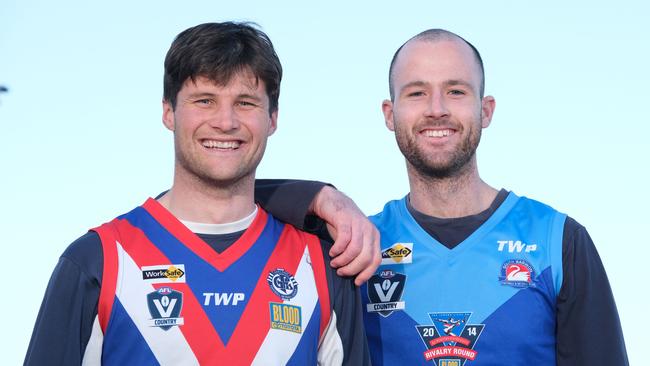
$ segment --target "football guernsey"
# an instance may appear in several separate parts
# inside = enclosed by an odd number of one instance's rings
[[[327,247],[316,237],[279,222],[260,208],[251,224],[235,242],[219,253],[154,200],[149,198],[144,204],[85,235],[66,250],[49,284],[26,359],[26,364],[40,364],[49,358],[55,364],[115,365],[368,365],[368,356],[361,316],[360,299],[352,280],[335,276],[327,263]],[[51,329],[59,335],[52,338]],[[101,267],[96,269],[97,257]]]
[[[556,327],[555,304],[562,282],[562,236],[566,216],[538,202],[510,194],[490,218],[460,244],[450,249],[439,243],[418,225],[407,209],[406,199],[389,202],[381,213],[371,218],[380,230],[382,246],[382,265],[362,290],[365,322],[373,365],[415,365],[460,366],[471,360],[471,365],[555,365],[555,331]]]

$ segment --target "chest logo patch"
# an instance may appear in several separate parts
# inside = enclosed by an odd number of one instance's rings
[[[461,366],[468,360],[475,360],[479,353],[473,349],[478,339],[484,328],[485,324],[467,324],[472,313],[428,313],[432,323],[431,325],[416,325],[416,328],[427,349],[422,356],[428,361],[433,360],[436,366]]]
[[[405,301],[400,301],[403,293],[406,280],[406,275],[385,269],[380,271],[369,279],[367,285],[367,293],[369,300],[367,307],[367,312],[378,312],[381,316],[386,317],[390,315],[396,310],[403,310],[405,307]]]
[[[186,278],[185,273],[185,268],[183,264],[172,264],[170,265],[144,266],[142,268],[142,277],[145,282],[150,283],[185,283]]]
[[[172,326],[184,325],[184,321],[180,314],[182,308],[183,296],[182,292],[174,290],[169,287],[162,287],[156,291],[147,294],[147,303],[149,311],[152,317],[150,320],[150,326],[159,327],[165,331],[169,330]]]
[[[271,288],[272,292],[284,300],[289,300],[296,296],[298,291],[298,284],[294,277],[289,273],[281,268],[279,268],[269,273],[267,277],[267,282]]]
[[[412,263],[413,254],[413,243],[395,243],[390,247],[383,250],[381,254],[382,258],[381,265],[394,264],[403,264]]]
[[[519,288],[524,288],[534,286],[533,282],[532,282],[535,277],[535,273],[532,265],[526,261],[521,259],[515,259],[504,262],[500,271],[499,280],[503,285],[507,285]]]
[[[272,329],[276,329],[298,333],[302,333],[301,310],[299,306],[281,303],[269,302],[270,310],[270,325]]]

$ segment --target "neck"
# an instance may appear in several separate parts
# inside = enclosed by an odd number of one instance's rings
[[[197,177],[191,175],[189,179],[175,173],[174,182],[171,189],[158,201],[178,219],[200,223],[217,224],[230,223],[244,218],[252,213],[255,209],[254,196],[254,174],[231,184],[218,185],[203,181]]]
[[[422,213],[430,216],[442,218],[453,218],[469,216],[479,213],[488,208],[499,192],[481,180],[478,171],[475,157],[469,163],[453,176],[441,178],[435,178],[424,175],[407,163],[407,168],[410,187],[410,202],[413,208]]]

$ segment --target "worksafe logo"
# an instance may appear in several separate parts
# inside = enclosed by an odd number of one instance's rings
[[[381,265],[394,264],[403,264],[412,263],[413,243],[395,243],[390,247],[383,250],[381,254],[382,258]]]
[[[298,333],[302,333],[301,308],[298,306],[281,303],[269,302],[270,310],[270,323],[272,329],[276,329]]]
[[[370,303],[367,304],[367,312],[378,312],[381,316],[386,317],[390,315],[396,310],[403,310],[405,307],[405,301],[400,301],[403,292],[406,280],[406,275],[389,270],[382,270],[374,275],[368,280],[367,287],[367,293]]]
[[[142,268],[142,277],[147,283],[185,283],[186,276],[185,275],[185,268],[183,264],[170,265],[144,266]]]
[[[461,366],[468,360],[475,360],[479,352],[473,350],[476,343],[485,326],[484,324],[467,324],[472,313],[428,313],[432,323],[431,325],[416,325],[416,328],[427,349],[423,354],[425,360],[429,361],[433,360],[434,364],[438,366]]]
[[[174,290],[169,287],[162,287],[156,291],[147,294],[147,303],[149,311],[152,317],[150,320],[150,326],[159,327],[164,330],[168,330],[173,326],[183,325],[184,321],[180,314],[182,308],[183,296],[182,292]]]

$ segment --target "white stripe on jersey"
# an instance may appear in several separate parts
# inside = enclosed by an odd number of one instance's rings
[[[336,314],[333,310],[331,317],[320,344],[318,355],[318,365],[341,365],[343,361],[344,355],[342,341],[338,332]]]
[[[251,365],[285,365],[293,354],[301,338],[302,333],[296,333],[284,330],[275,329],[271,329],[269,324],[269,330],[257,353]],[[320,306],[317,301],[318,297],[317,289],[312,267],[310,263],[308,247],[306,246],[295,275],[299,288],[297,295],[292,299],[283,301],[283,303],[290,304],[302,304],[301,312],[302,328],[304,332],[316,306]],[[318,322],[313,325],[320,328],[320,323]]]
[[[82,366],[100,366],[101,364],[102,349],[103,339],[103,334],[99,322],[97,314],[94,320],[92,329],[91,334],[85,349],[84,355],[82,359]]]
[[[151,319],[146,300],[146,294],[154,292],[156,288],[142,280],[142,273],[139,267],[118,242],[116,241],[119,267],[116,294],[128,314],[136,325],[158,362],[163,365],[199,365],[198,361],[178,326],[174,326],[165,331],[157,327],[151,327],[147,321]],[[188,297],[192,294],[183,294]],[[174,347],[168,347],[171,343]]]

